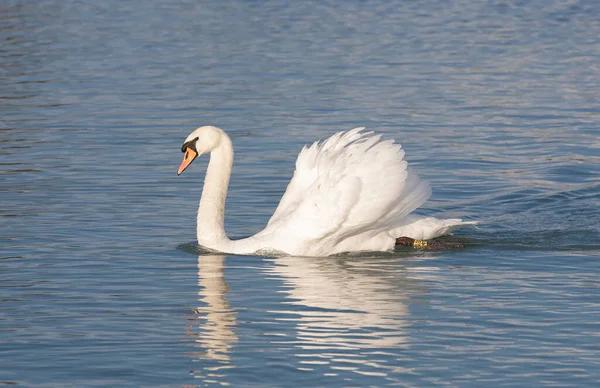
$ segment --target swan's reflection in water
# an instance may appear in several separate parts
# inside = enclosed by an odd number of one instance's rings
[[[406,373],[399,360],[403,351],[411,344],[407,334],[410,300],[423,292],[417,281],[398,258],[375,257],[371,258],[328,258],[279,257],[260,259],[260,267],[236,280],[233,295],[245,292],[235,287],[244,287],[245,282],[256,281],[256,275],[278,283],[276,290],[267,286],[259,288],[259,300],[249,299],[243,309],[261,311],[261,324],[264,330],[254,347],[260,354],[242,356],[280,358],[287,366],[300,371],[311,371],[322,376],[341,376],[353,371],[357,375],[378,376],[392,381],[394,372]],[[203,307],[197,308],[199,333],[196,342],[203,349],[196,358],[204,360],[202,370],[195,374],[206,382],[210,375],[216,380],[227,373],[224,369],[245,365],[231,365],[231,352],[238,341],[236,315],[226,298],[228,287],[224,277],[225,256],[205,255],[198,258],[200,297]]]
[[[198,259],[198,272],[199,300],[202,305],[194,310],[195,314],[190,321],[191,328],[187,334],[197,336],[195,340],[201,350],[192,353],[195,359],[208,361],[201,365],[201,370],[194,371],[195,377],[203,379],[208,383],[212,382],[227,386],[221,379],[226,376],[226,369],[231,368],[230,361],[230,353],[232,346],[239,340],[234,330],[237,324],[235,311],[232,310],[226,297],[228,288],[224,275],[224,268],[226,256],[220,255],[200,255]]]
[[[332,348],[373,348],[406,346],[408,343],[404,329],[406,325],[405,319],[408,315],[407,296],[401,289],[402,284],[393,284],[385,280],[392,277],[380,266],[373,269],[369,261],[331,258],[322,259],[315,258],[282,257],[275,259],[275,264],[269,271],[280,275],[284,280],[286,297],[290,304],[303,306],[296,313],[300,315],[296,323],[301,347],[306,349],[311,348],[313,343],[321,349],[328,345]]]
[[[411,343],[407,334],[409,311],[409,298],[421,292],[416,280],[411,278],[406,268],[400,265],[398,260],[390,261],[384,258],[310,258],[283,257],[274,259],[274,265],[269,272],[280,275],[284,280],[287,303],[298,307],[292,309],[298,316],[295,320],[297,335],[295,342],[297,349],[295,353],[302,370],[318,370],[327,375],[334,376],[343,371],[350,371],[369,376],[389,377],[389,372],[400,371],[406,372],[395,359]]]

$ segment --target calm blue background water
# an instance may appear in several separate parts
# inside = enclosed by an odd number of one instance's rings
[[[600,3],[593,0],[510,2],[489,1],[349,2],[41,1],[4,0],[0,5],[0,215],[0,384],[28,386],[242,386],[265,387],[350,386],[459,387],[550,386],[593,387],[600,383]],[[469,245],[465,249],[436,252],[403,249],[396,252],[332,258],[277,258],[204,255],[195,248],[195,218],[206,159],[197,161],[181,178],[176,176],[181,143],[192,129],[205,124],[219,125],[230,133],[237,152],[228,200],[226,227],[232,237],[251,235],[265,225],[293,171],[294,159],[303,144],[355,126],[368,126],[402,142],[410,162],[431,183],[435,193],[421,213],[481,220],[481,227],[456,234]]]

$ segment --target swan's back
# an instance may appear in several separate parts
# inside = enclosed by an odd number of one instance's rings
[[[391,235],[392,230],[402,224],[402,219],[425,202],[431,194],[428,183],[420,180],[417,174],[408,168],[401,145],[391,140],[381,140],[381,136],[359,127],[350,131],[337,133],[323,142],[316,142],[301,151],[296,162],[296,171],[279,205],[264,231],[257,236],[269,242],[276,249],[299,255],[318,255],[360,250],[385,250],[393,248],[395,236]]]

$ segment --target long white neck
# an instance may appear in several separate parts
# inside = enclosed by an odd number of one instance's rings
[[[239,254],[249,254],[261,249],[261,239],[255,236],[239,240],[231,241],[227,236],[224,229],[225,204],[232,167],[234,153],[231,140],[227,134],[222,131],[219,146],[212,150],[210,154],[210,159],[205,178],[203,190],[199,205],[197,220],[197,240],[201,246],[221,252]]]
[[[213,249],[220,250],[228,246],[230,242],[226,235],[224,228],[224,216],[225,204],[232,167],[234,151],[230,138],[223,132],[219,146],[212,151],[210,155],[210,161],[207,170],[202,195],[200,200],[197,218],[197,238],[200,245]]]

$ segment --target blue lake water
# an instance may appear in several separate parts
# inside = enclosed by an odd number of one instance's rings
[[[0,5],[0,385],[59,387],[116,386],[356,387],[361,386],[443,387],[597,387],[600,382],[600,3],[592,0],[511,2],[489,1],[347,2],[45,1],[4,0]],[[226,229],[231,237],[249,236],[264,227],[293,173],[295,157],[303,145],[343,130],[365,125],[401,142],[413,167],[432,184],[434,195],[419,212],[446,218],[457,217],[482,221],[478,229],[464,229],[455,234],[467,247],[442,251],[399,249],[395,252],[320,258],[229,256],[203,254],[195,246],[195,221],[206,156],[177,178],[181,143],[194,128],[208,124],[221,126],[231,135],[236,152],[226,212]]]

